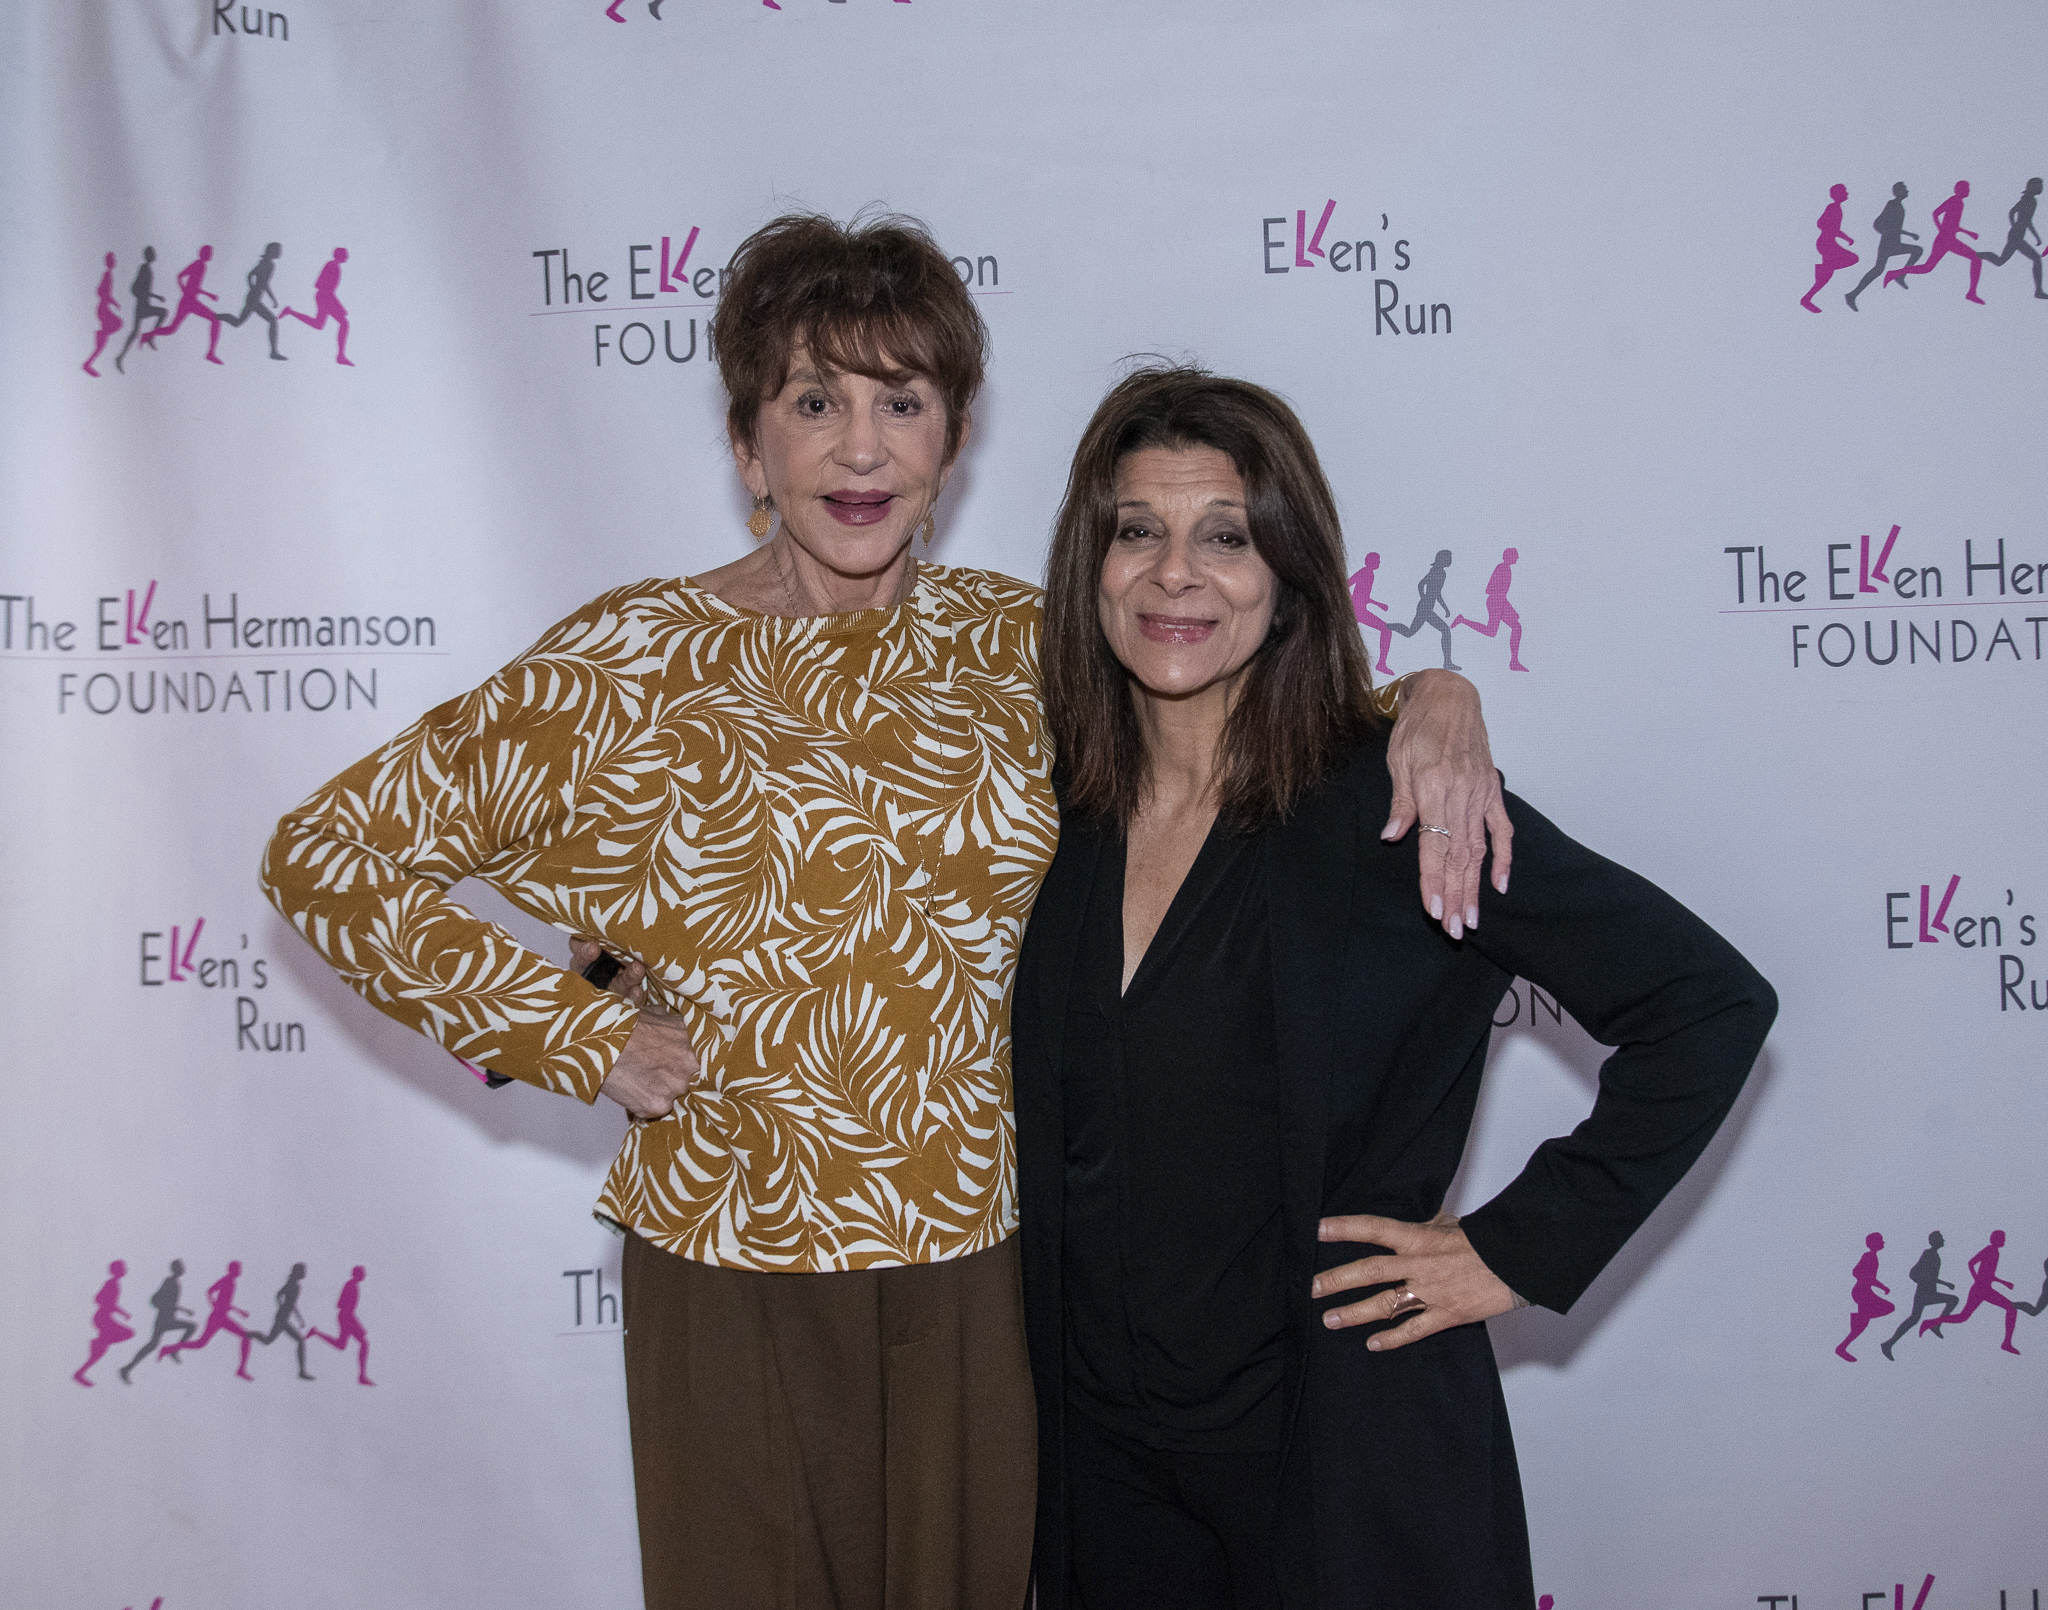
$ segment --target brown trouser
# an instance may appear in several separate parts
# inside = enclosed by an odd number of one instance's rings
[[[1023,1337],[1018,1239],[957,1261],[851,1273],[767,1274],[721,1268],[674,1256],[629,1233],[624,1256],[626,1371],[646,1610],[1022,1610],[1028,1583],[1035,1495],[1035,1420]]]

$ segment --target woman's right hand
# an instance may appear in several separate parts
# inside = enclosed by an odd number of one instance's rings
[[[640,1007],[640,1014],[626,1045],[599,1090],[637,1119],[651,1121],[669,1116],[678,1100],[688,1092],[700,1072],[700,1062],[691,1037],[681,1018],[645,1004],[646,968],[637,961],[626,961],[607,989]],[[593,940],[578,938],[571,942],[572,963],[579,974],[601,953],[601,947]]]

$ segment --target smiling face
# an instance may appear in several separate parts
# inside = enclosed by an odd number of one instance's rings
[[[915,374],[899,384],[854,373],[818,372],[800,348],[782,390],[763,404],[756,418],[752,444],[734,441],[735,458],[750,494],[769,497],[782,520],[782,533],[811,562],[845,579],[874,576],[899,560],[951,472],[946,453],[947,419],[939,390],[929,379]]]
[[[1251,541],[1243,481],[1228,455],[1214,447],[1149,448],[1130,453],[1118,464],[1115,480],[1117,530],[1104,557],[1098,595],[1099,624],[1113,653],[1142,692],[1164,700],[1214,700],[1226,711],[1231,690],[1269,635],[1278,591],[1276,578]]]

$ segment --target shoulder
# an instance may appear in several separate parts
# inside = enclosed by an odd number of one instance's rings
[[[1008,618],[1035,626],[1044,606],[1042,589],[1000,572],[977,568],[919,564],[919,585],[929,596],[933,610],[939,616],[963,623],[977,620]]]
[[[681,630],[733,624],[742,618],[710,594],[673,578],[651,578],[619,586],[594,598],[550,626],[522,658],[580,656],[615,661],[622,652],[652,649]]]
[[[1387,766],[1387,740],[1384,734],[1362,738],[1339,763],[1325,782],[1312,792],[1304,803],[1304,809],[1375,810],[1384,813],[1391,801],[1392,786]]]

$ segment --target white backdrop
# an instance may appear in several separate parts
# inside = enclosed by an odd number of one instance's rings
[[[2036,507],[2047,319],[2024,256],[1985,269],[1975,306],[1965,259],[1842,303],[1877,255],[1871,222],[1897,180],[1923,248],[1956,179],[1986,249],[2048,154],[2038,108],[2048,17],[2025,3],[1646,6],[1071,0],[505,0],[491,7],[285,0],[277,12],[191,0],[84,0],[0,17],[0,789],[6,1051],[0,1114],[3,1603],[28,1608],[637,1604],[616,1303],[617,1245],[587,1214],[624,1118],[517,1087],[496,1092],[344,991],[258,897],[254,866],[279,812],[430,705],[479,681],[579,602],[620,581],[710,567],[748,542],[702,332],[719,265],[747,232],[792,203],[844,215],[873,200],[926,217],[982,294],[997,356],[935,556],[1036,578],[1071,443],[1125,353],[1187,354],[1290,395],[1326,454],[1354,552],[1402,623],[1435,551],[1450,548],[1449,609],[1485,618],[1487,576],[1510,545],[1526,675],[1508,671],[1508,637],[1454,632],[1512,785],[1585,840],[1661,882],[1731,936],[1780,988],[1784,1015],[1743,1101],[1707,1159],[1573,1314],[1495,1321],[1529,1496],[1539,1588],[1562,1610],[1609,1605],[2023,1607],[2048,1583],[2048,1319],[1983,1307],[1939,1341],[1880,1318],[1839,1358],[1868,1234],[1895,1303],[1931,1230],[1959,1295],[1995,1229],[2011,1297],[2033,1304],[2048,1251],[2048,960],[2042,836],[2048,539]],[[1504,1020],[1462,1200],[1478,1202],[1586,1107],[1599,1049],[1520,990]],[[197,1315],[232,1259],[255,1327],[297,1261],[306,1315],[331,1335],[351,1268],[369,1354],[259,1346],[241,1380],[234,1334],[123,1379],[172,1258]],[[145,244],[168,312],[196,258],[227,315],[270,241],[277,300],[309,314],[337,246],[351,367],[335,363],[338,323],[220,328],[202,314],[116,365]],[[1839,182],[1857,255],[1805,311],[1819,213]],[[112,1259],[129,1329],[77,1384]],[[118,328],[87,374],[104,253]],[[1428,626],[1392,644],[1397,672],[1441,660]]]

